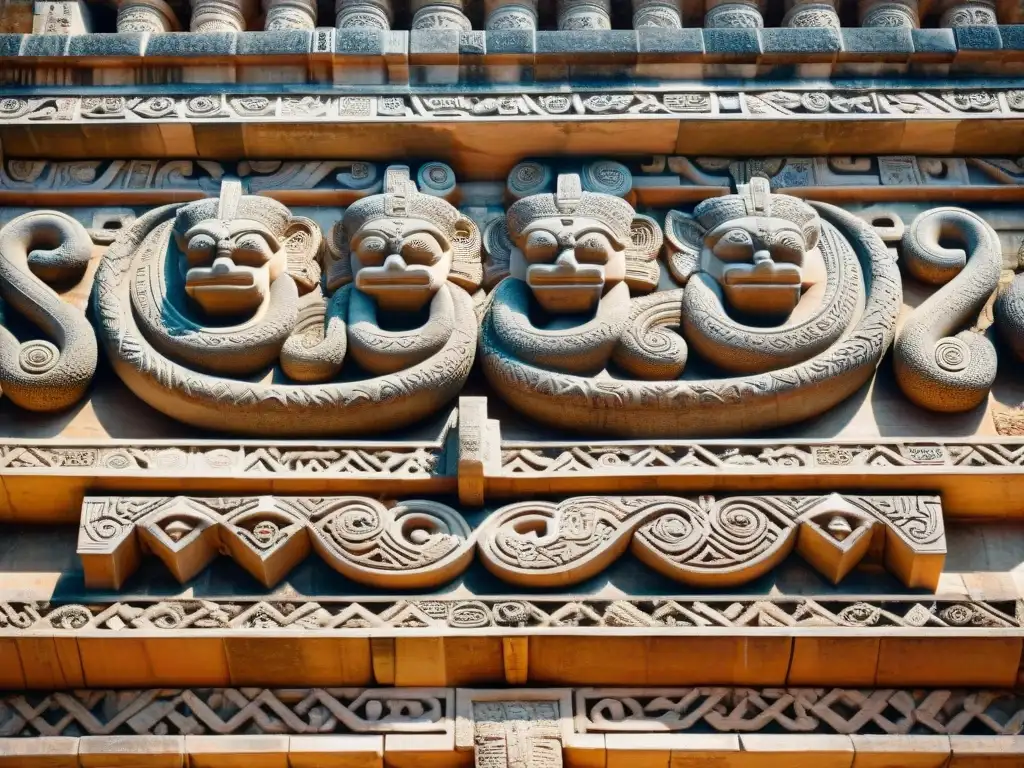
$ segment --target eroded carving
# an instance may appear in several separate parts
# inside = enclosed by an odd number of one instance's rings
[[[470,295],[481,280],[480,237],[475,225],[444,200],[417,192],[405,167],[389,169],[384,193],[364,198],[349,207],[333,238],[326,289],[321,285],[320,230],[311,220],[292,216],[286,207],[268,198],[242,195],[238,182],[224,182],[219,198],[155,209],[127,229],[105,254],[96,284],[96,304],[102,337],[119,375],[138,396],[162,412],[196,426],[255,434],[303,435],[350,434],[401,426],[437,410],[460,390],[473,362],[476,336]],[[376,377],[337,382],[347,356]]]
[[[1001,266],[1001,250],[996,234],[986,222],[975,214],[959,208],[936,208],[919,215],[905,231],[903,253],[909,272],[924,282],[943,286],[917,307],[904,323],[894,347],[894,368],[900,387],[909,398],[922,407],[941,412],[969,411],[985,400],[995,378],[997,365],[996,351],[990,341],[979,330],[957,330],[973,321],[998,285]],[[948,247],[947,242],[956,243],[960,248]]]
[[[512,277],[496,287],[482,331],[484,371],[498,392],[521,411],[561,427],[636,435],[675,436],[734,433],[795,422],[828,410],[867,381],[892,338],[901,300],[901,284],[891,254],[870,226],[835,207],[771,193],[766,179],[755,177],[736,194],[701,202],[692,217],[672,211],[665,220],[666,261],[675,284],[662,282],[662,291],[645,298],[629,296],[654,285],[622,278],[628,251],[626,230],[641,231],[631,207],[619,198],[582,191],[577,177],[560,177],[557,193],[526,196],[508,209],[506,249],[495,231],[489,251],[507,255]],[[687,362],[687,344],[735,378],[691,380],[679,378]],[[622,371],[654,381],[620,378]]]
[[[91,382],[97,366],[97,346],[95,334],[82,309],[62,300],[51,285],[80,283],[85,276],[92,253],[92,241],[84,227],[68,215],[52,211],[39,211],[18,216],[0,229],[0,295],[4,301],[0,308],[0,386],[4,395],[23,408],[34,411],[54,411],[66,409],[80,400]],[[45,338],[21,341],[6,327],[11,318],[3,316],[12,310],[25,317],[45,334]]]

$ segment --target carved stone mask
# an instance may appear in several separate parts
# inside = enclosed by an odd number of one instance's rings
[[[694,217],[704,229],[698,268],[713,277],[721,287],[727,303],[736,311],[753,315],[785,316],[792,312],[800,300],[804,286],[803,267],[806,259],[816,247],[820,231],[820,223],[815,211],[798,199],[770,193],[767,180],[754,177],[749,185],[740,185],[739,194],[708,200],[696,207]]]
[[[380,308],[386,310],[415,311],[427,305],[449,277],[455,279],[453,268],[456,262],[473,262],[479,272],[480,237],[476,226],[445,200],[419,192],[409,177],[409,168],[395,165],[385,172],[385,192],[359,200],[346,210],[342,224],[347,243],[351,271],[357,290],[373,297]],[[480,278],[478,274],[473,281],[478,285]]]
[[[211,317],[252,316],[267,302],[271,283],[286,273],[292,274],[301,290],[309,290],[319,278],[319,268],[316,262],[316,247],[320,240],[314,224],[306,219],[291,216],[283,205],[267,198],[243,196],[239,182],[226,181],[222,186],[220,198],[192,203],[182,208],[175,221],[174,236],[180,252],[179,262],[186,293]]]
[[[627,202],[611,195],[583,192],[578,174],[559,175],[556,193],[535,195],[521,199],[511,206],[507,214],[508,232],[513,244],[510,256],[510,275],[528,284],[534,297],[545,310],[554,314],[570,314],[591,312],[606,292],[626,278],[628,248],[632,245],[630,228],[635,214]]]

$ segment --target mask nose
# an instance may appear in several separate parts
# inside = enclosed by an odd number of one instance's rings
[[[227,237],[218,239],[216,251],[216,260],[226,259],[230,261],[232,260],[232,251],[231,242]]]
[[[230,273],[236,267],[230,255],[223,255],[218,245],[218,256],[214,259],[211,270],[214,275],[222,275]]]
[[[555,265],[562,268],[575,270],[578,266],[574,248],[567,248],[562,250],[556,258]]]
[[[765,249],[756,250],[753,256],[753,262],[755,265],[771,263],[773,260],[770,251]]]
[[[387,256],[382,266],[382,270],[393,272],[403,271],[407,269],[407,264],[402,256],[398,253],[393,253]]]

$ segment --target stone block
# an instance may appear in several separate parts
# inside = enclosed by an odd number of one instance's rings
[[[739,738],[746,766],[761,768],[851,768],[854,757],[854,746],[848,735],[789,734],[784,735],[768,734],[741,734]]]
[[[1024,763],[1024,736],[951,736],[950,741],[952,754],[947,768],[1020,768]]]
[[[489,56],[526,56],[532,58],[536,50],[536,32],[532,30],[509,29],[511,30],[488,30],[485,34],[485,40],[486,50]]]
[[[215,735],[207,736],[187,735],[185,739],[185,747],[189,768],[288,768],[289,737],[272,735]]]
[[[26,36],[19,34],[0,34],[0,58],[16,57],[20,54],[21,48]]]
[[[625,60],[634,59],[638,51],[637,34],[634,30],[596,30],[581,34],[577,32],[557,31],[541,31],[536,33],[537,56],[567,59],[570,64],[585,63],[610,63],[614,60]]]
[[[455,751],[453,735],[417,734],[386,734],[384,738],[385,749],[384,764],[390,768],[470,768],[474,763],[473,750]]]
[[[34,34],[25,37],[20,52],[21,57],[59,57],[65,55],[71,37],[67,35],[47,34]]]
[[[791,56],[795,62],[797,57],[811,59],[834,58],[834,54],[842,50],[842,41],[839,30],[828,28],[769,28],[761,30],[760,35],[765,56],[785,54]]]
[[[944,768],[950,757],[951,746],[949,736],[927,735],[863,735],[855,734],[850,737],[855,750],[853,768]]]
[[[33,20],[33,12],[34,4],[33,0],[0,0],[0,33],[7,34],[26,34],[32,32]]]
[[[763,46],[761,38],[761,30],[753,29],[711,29],[703,29],[704,48],[708,57],[715,60],[746,59],[755,59],[763,53]]]
[[[1020,638],[1006,637],[954,637],[922,638],[893,636],[881,638],[875,684],[879,687],[926,686],[932,687],[985,686],[1004,688],[1013,687],[1017,678],[1023,642]]]
[[[1024,52],[1024,25],[1003,25],[998,27],[1000,35],[1001,46],[1005,51]]]
[[[709,765],[717,768],[741,768],[745,765],[739,737],[735,734],[713,733],[709,734],[673,734],[671,744],[670,768],[704,768]]]
[[[237,42],[239,35],[231,32],[215,33],[195,33],[177,32],[150,35],[146,49],[146,57],[193,58],[225,57],[234,55],[237,50]]]
[[[363,28],[348,28],[344,29],[334,30],[334,53],[343,56],[381,56],[385,55],[388,37],[388,32],[382,30]]]
[[[662,733],[610,733],[605,735],[606,747],[606,768],[668,768],[672,751],[672,735]]]
[[[95,33],[84,35],[71,36],[67,50],[68,56],[112,58],[141,57],[145,49],[145,36],[141,33]]]
[[[384,739],[382,735],[318,735],[291,736],[288,756],[290,768],[379,768],[383,765]]]
[[[481,31],[463,31],[459,37],[459,50],[460,56],[482,56],[487,54],[486,37],[485,32]]]
[[[911,29],[911,37],[915,56],[927,56],[945,60],[952,60],[957,51],[957,44],[952,29],[941,28]]]
[[[253,32],[246,32],[237,34],[236,53],[241,56],[278,56],[283,55],[306,56],[310,50],[311,40],[313,34],[312,30],[293,29],[295,30],[284,30]]]
[[[79,764],[81,768],[183,768],[185,759],[185,736],[84,736],[79,739]]]
[[[232,684],[237,685],[275,686],[292,685],[335,686],[358,686],[370,684],[373,680],[368,638],[292,637],[229,637],[223,640]]]
[[[841,30],[843,46],[843,58],[851,58],[861,56],[869,56],[873,58],[882,58],[886,60],[903,59],[915,51],[911,30],[903,28],[845,28]]]
[[[880,641],[878,637],[857,636],[852,633],[848,636],[826,636],[818,637],[798,636],[794,638],[793,653],[787,680],[788,686],[831,686],[870,687],[874,685]]]
[[[91,31],[91,14],[85,0],[38,0],[34,3],[32,31],[35,34],[53,34],[65,36],[69,35],[86,34]]]
[[[957,47],[959,51],[986,52],[1002,49],[1002,43],[999,29],[994,26],[968,26],[966,27],[958,27],[951,30],[954,34]]]
[[[637,30],[638,52],[641,58],[653,57],[659,55],[673,56],[684,55],[701,55],[705,53],[704,38],[701,29],[676,29],[649,27]]]
[[[60,737],[50,736],[39,738],[0,738],[0,768],[78,768],[79,739],[75,737]]]
[[[453,61],[457,62],[460,48],[461,34],[459,30],[445,29],[430,29],[428,30],[412,30],[409,35],[409,56],[412,63],[430,62],[445,63]]]

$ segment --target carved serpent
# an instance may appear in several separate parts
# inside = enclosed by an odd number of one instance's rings
[[[996,321],[996,327],[1005,341],[1009,345],[1017,359],[1024,361],[1024,273],[1015,276],[1009,286],[1000,294],[995,303],[994,310]]]
[[[522,359],[503,346],[493,326],[493,309],[483,326],[481,345],[485,375],[500,394],[520,411],[553,425],[572,430],[591,429],[624,436],[669,437],[728,435],[790,424],[821,414],[851,395],[871,377],[879,360],[892,341],[902,298],[899,272],[884,243],[867,223],[829,204],[813,203],[828,227],[836,227],[836,241],[842,243],[844,233],[858,257],[867,291],[864,309],[832,346],[798,364],[768,373],[721,379],[646,382],[610,379],[591,379],[544,369]]]
[[[976,316],[997,286],[1001,267],[1001,249],[996,234],[984,220],[963,208],[943,207],[924,212],[914,220],[904,235],[903,253],[909,271],[924,282],[945,284],[911,313],[897,338],[894,349],[894,367],[897,380],[903,392],[919,406],[935,411],[956,412],[970,410],[985,400],[996,376],[997,358],[993,345],[983,334],[970,330],[953,333]],[[966,245],[967,251],[944,247],[939,240],[952,237]]]
[[[686,283],[683,302],[683,323],[687,341],[705,358],[727,371],[735,373],[760,373],[796,364],[824,351],[835,343],[849,327],[862,303],[864,289],[854,254],[848,249],[835,242],[835,231],[823,227],[819,244],[827,276],[825,291],[815,312],[808,319],[776,328],[760,328],[742,324],[732,319],[725,310],[720,290],[712,277],[701,273],[692,275]]]
[[[97,345],[94,332],[83,312],[64,302],[44,281],[81,278],[91,257],[92,242],[86,229],[71,216],[52,211],[39,211],[19,216],[0,229],[0,294],[4,300],[43,331],[50,340],[33,340],[22,343],[0,323],[0,386],[5,394],[20,407],[35,411],[55,411],[67,408],[80,400],[93,377],[97,362]]]
[[[470,372],[477,345],[472,300],[466,291],[449,283],[440,289],[450,292],[454,311],[453,332],[443,347],[428,359],[396,374],[357,381],[302,385],[242,381],[195,371],[163,355],[143,335],[131,306],[131,288],[137,265],[137,251],[161,242],[157,229],[175,216],[178,206],[169,205],[151,211],[122,232],[102,260],[94,286],[98,333],[118,375],[137,396],[167,415],[200,428],[267,436],[314,436],[358,434],[372,430],[377,432],[406,425],[437,411],[459,392]]]
[[[547,366],[570,372],[588,375],[599,372],[607,363],[626,325],[630,310],[629,288],[624,282],[616,285],[601,299],[594,318],[574,327],[554,330],[538,328],[529,319],[530,289],[524,281],[507,278],[497,286],[490,304],[490,315],[495,334],[509,351]]]

